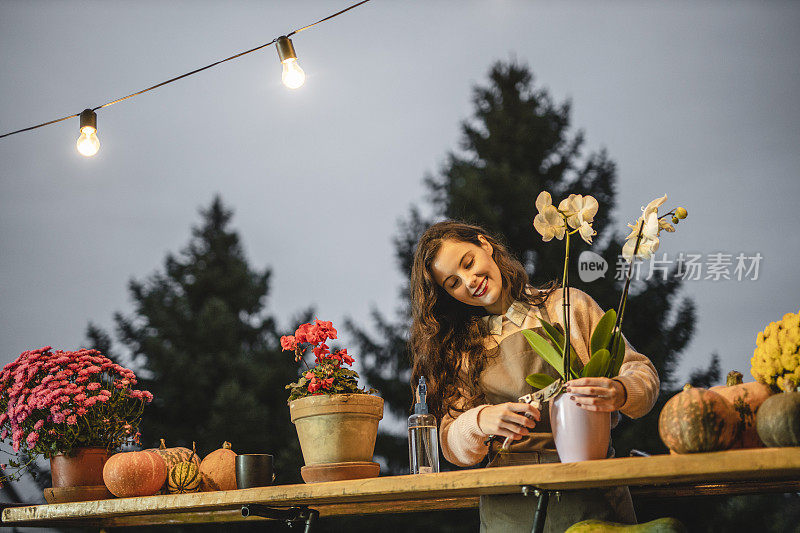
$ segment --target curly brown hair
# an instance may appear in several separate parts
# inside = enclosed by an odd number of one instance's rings
[[[422,375],[426,378],[428,390],[427,402],[430,410],[440,419],[445,413],[460,412],[484,402],[484,393],[478,388],[478,378],[485,365],[488,354],[483,340],[489,336],[488,325],[480,318],[487,313],[483,308],[464,304],[452,297],[435,281],[430,268],[444,241],[450,240],[481,245],[480,236],[492,245],[492,257],[500,270],[503,289],[501,297],[519,300],[535,306],[545,301],[556,285],[552,282],[538,291],[526,291],[529,279],[524,267],[507,249],[498,238],[494,237],[481,227],[458,221],[448,220],[430,226],[418,241],[413,262],[410,285],[413,321],[411,326],[410,345],[412,360],[412,389]],[[465,397],[465,403],[455,403],[460,396]]]

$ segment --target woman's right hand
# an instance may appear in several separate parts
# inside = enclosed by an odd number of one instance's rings
[[[479,412],[477,421],[479,429],[485,434],[506,437],[510,437],[514,440],[518,440],[529,434],[529,430],[535,427],[536,423],[542,416],[536,407],[526,403],[507,402],[502,404],[492,405],[485,407]],[[532,419],[526,416],[527,413]]]

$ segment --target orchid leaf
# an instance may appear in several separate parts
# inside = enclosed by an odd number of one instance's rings
[[[594,353],[594,354],[584,368],[581,375],[583,377],[600,377],[605,375],[608,369],[610,361],[610,352],[606,349],[601,349]]]
[[[591,336],[590,343],[590,353],[595,354],[602,349],[606,349],[611,350],[609,343],[611,339],[616,320],[616,310],[610,309],[603,315],[597,324]]]
[[[617,339],[619,336],[619,344],[611,360],[611,364],[609,368],[611,374],[607,377],[614,377],[618,375],[624,358],[626,346],[624,338],[621,337],[621,333],[617,332],[612,340],[612,346],[609,348],[613,349],[613,346],[617,343]]]
[[[563,377],[563,357],[545,338],[531,330],[525,328],[522,333],[532,348]]]
[[[543,319],[539,318],[539,320],[545,332],[548,336],[553,342],[556,346],[559,351],[563,357],[564,349],[564,337],[558,329]]]
[[[546,374],[535,373],[530,375],[525,378],[526,382],[536,389],[542,389],[548,386],[554,382],[555,378],[551,376]]]
[[[565,341],[564,340],[564,336],[559,329],[539,317],[542,327],[548,336],[556,346],[563,358]],[[570,351],[571,355],[570,364],[573,379],[579,377],[583,365],[574,348],[571,344],[570,346]]]

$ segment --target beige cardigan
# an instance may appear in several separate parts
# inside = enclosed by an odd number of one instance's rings
[[[484,442],[488,436],[478,428],[478,416],[481,410],[489,405],[512,401],[534,390],[523,380],[529,373],[546,373],[557,377],[556,371],[532,350],[519,332],[523,329],[534,329],[543,334],[538,318],[540,314],[546,314],[543,319],[563,325],[562,290],[553,291],[543,305],[544,313],[537,307],[530,308],[521,302],[514,302],[504,316],[487,317],[492,338],[487,339],[487,346],[493,346],[496,351],[489,358],[479,380],[479,385],[484,392],[489,403],[472,408],[460,414],[456,412],[444,416],[440,426],[440,439],[443,455],[450,462],[460,466],[470,466],[478,463],[486,456],[488,448]],[[619,411],[632,418],[638,418],[649,412],[656,400],[660,385],[656,370],[648,358],[634,350],[626,340],[626,349],[619,375],[615,378],[623,383],[628,397]],[[577,289],[570,289],[571,343],[582,362],[586,364],[590,357],[588,348],[592,332],[603,314],[603,310],[589,295]],[[527,444],[528,449],[554,449],[546,409],[542,409],[542,419],[532,431]]]

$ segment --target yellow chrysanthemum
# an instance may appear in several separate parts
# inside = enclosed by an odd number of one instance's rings
[[[757,347],[754,351],[751,361],[751,373],[756,380],[786,390],[787,385],[784,380],[789,382],[789,387],[797,387],[800,382],[800,311],[796,313],[788,313],[779,321],[770,323],[763,331],[758,333],[756,340]]]

